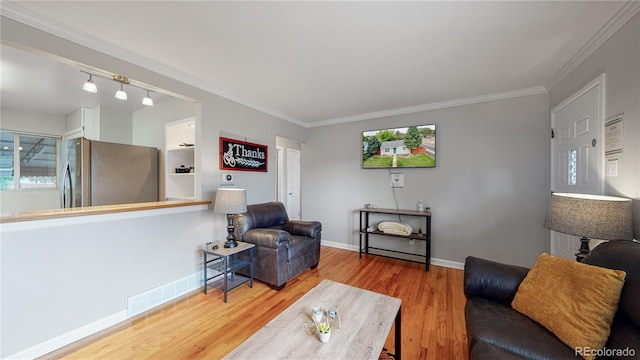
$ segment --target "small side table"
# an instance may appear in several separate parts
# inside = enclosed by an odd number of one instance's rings
[[[203,263],[204,281],[203,290],[206,295],[208,286],[217,287],[221,286],[224,293],[224,302],[227,303],[227,292],[249,281],[251,289],[253,286],[253,261],[255,244],[244,242],[237,242],[238,246],[234,248],[223,248],[224,242],[214,243],[218,245],[218,249],[203,249]],[[244,251],[249,251],[249,261],[235,258],[233,255]],[[239,274],[235,274],[235,271],[249,266],[250,278]],[[208,275],[208,270],[218,270],[218,274],[211,276]],[[224,280],[218,280],[220,276]],[[209,284],[210,280],[213,283]]]

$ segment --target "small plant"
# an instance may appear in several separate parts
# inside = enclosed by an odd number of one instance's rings
[[[328,333],[331,331],[330,324],[331,323],[326,322],[322,322],[317,325],[317,329],[319,333]]]

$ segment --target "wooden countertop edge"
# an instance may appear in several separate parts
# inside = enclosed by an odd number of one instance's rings
[[[19,213],[0,217],[0,223],[6,223],[52,219],[96,215],[118,213],[134,211],[151,210],[177,207],[201,205],[207,205],[211,204],[211,200],[193,200],[191,201],[164,201],[140,203],[111,205],[95,206],[61,209],[44,210]]]

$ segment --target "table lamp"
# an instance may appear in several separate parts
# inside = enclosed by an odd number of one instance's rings
[[[632,199],[618,197],[571,193],[552,193],[551,199],[544,226],[549,229],[570,235],[579,236],[581,243],[576,259],[579,263],[589,252],[589,243],[591,238],[605,240],[633,240],[632,215]]]
[[[214,208],[214,212],[227,214],[227,228],[228,234],[226,238],[227,240],[223,247],[228,248],[233,248],[238,246],[233,234],[234,230],[233,214],[243,213],[247,211],[246,197],[246,193],[245,189],[229,188],[218,188],[215,197]]]

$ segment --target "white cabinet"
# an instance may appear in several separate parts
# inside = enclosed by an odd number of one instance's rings
[[[132,112],[120,110],[103,106],[98,106],[92,109],[86,108],[81,108],[66,116],[65,127],[65,135],[67,139],[82,137],[93,140],[123,144],[133,144],[132,121]]]
[[[100,140],[100,118],[94,109],[84,108],[80,108],[80,109],[66,116],[65,121],[65,137],[69,139],[80,137],[84,137],[91,140]]]
[[[190,199],[196,199],[196,179],[197,171],[196,164],[195,131],[195,118],[189,118],[167,124],[165,130],[166,149],[165,158],[165,197],[167,200]]]

